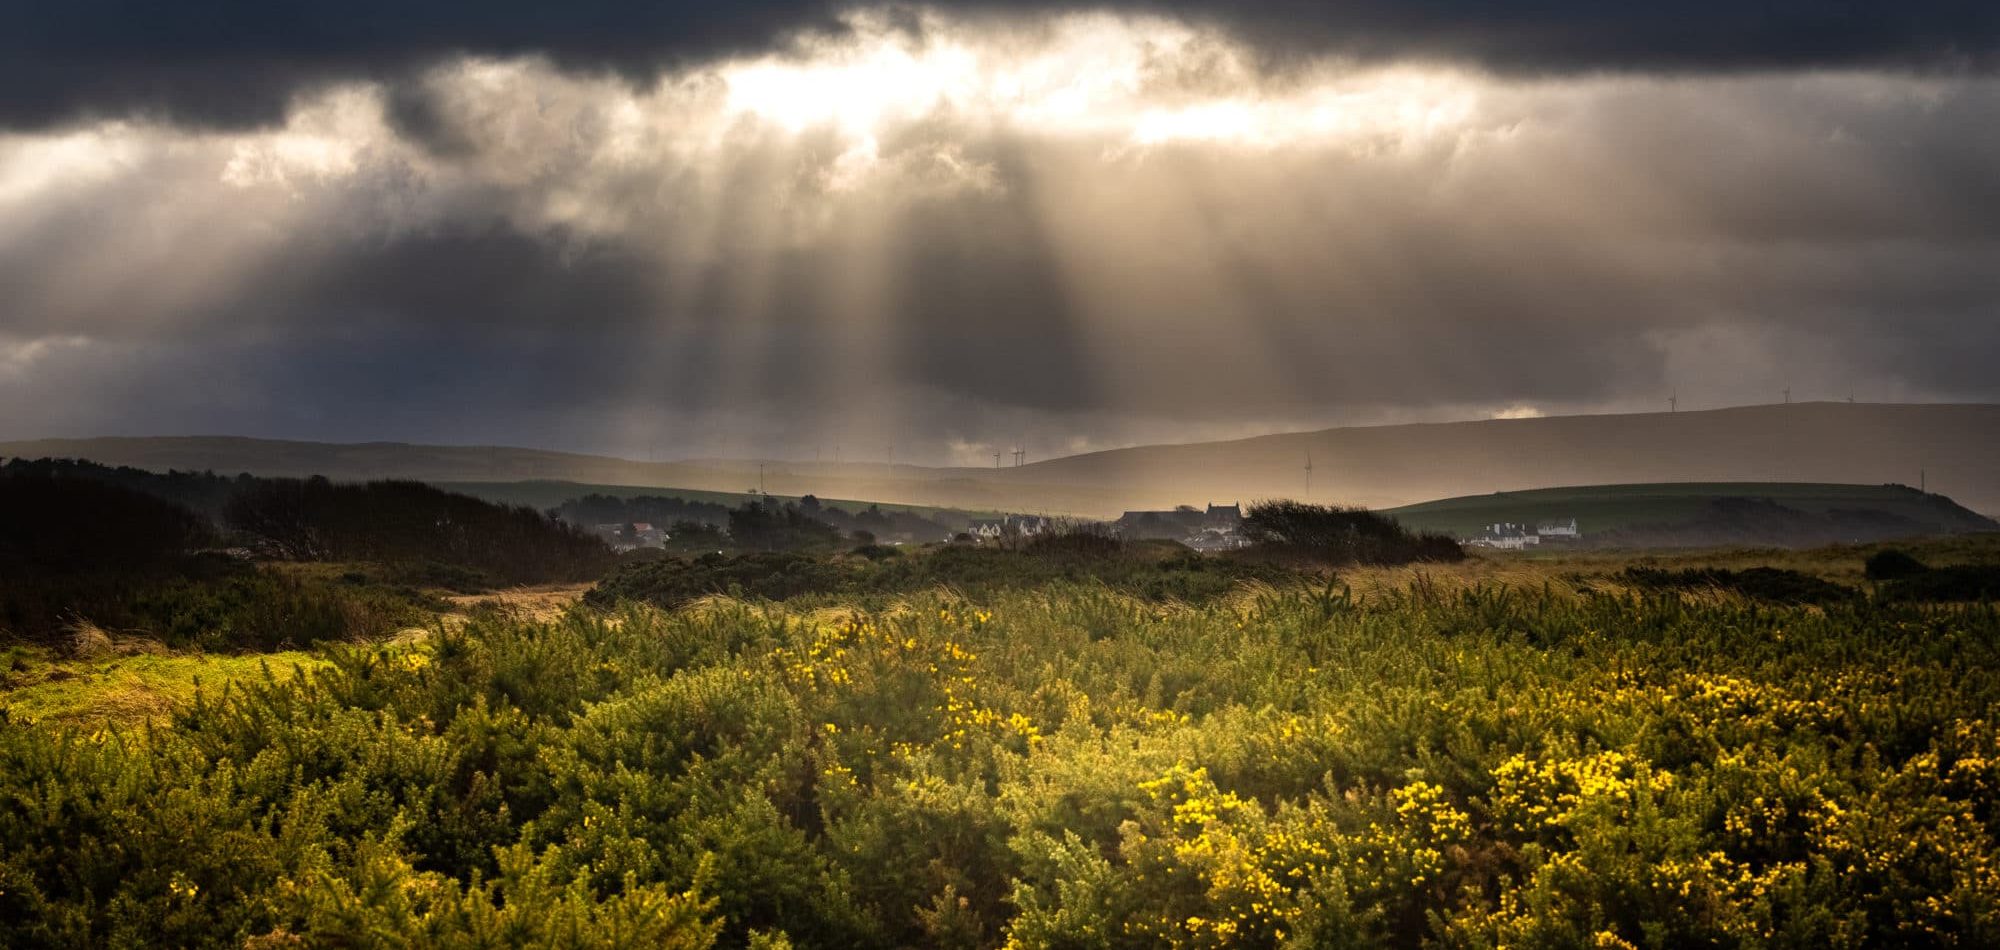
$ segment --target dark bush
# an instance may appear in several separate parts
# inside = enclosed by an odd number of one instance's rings
[[[1869,557],[1865,563],[1865,574],[1868,579],[1878,581],[1905,578],[1924,573],[1928,568],[1924,563],[1903,550],[1891,548],[1880,551]]]
[[[1123,541],[1108,524],[1076,522],[1059,524],[1030,537],[1022,547],[1026,553],[1039,557],[1098,559],[1116,557],[1123,551]]]
[[[1959,565],[1927,569],[1923,572],[1886,582],[1880,590],[1884,598],[1898,601],[1967,602],[2000,600],[2000,565]]]
[[[1241,531],[1261,552],[1329,565],[1359,564],[1388,565],[1421,562],[1452,562],[1464,559],[1464,552],[1454,539],[1438,534],[1410,532],[1393,518],[1372,511],[1283,500],[1253,504],[1245,515]]]
[[[853,570],[831,559],[789,552],[764,552],[733,556],[712,554],[692,559],[673,557],[622,566],[584,595],[586,603],[605,608],[620,600],[641,601],[669,609],[715,594],[778,600],[810,593],[826,593],[850,589]]]
[[[1814,576],[1791,570],[1766,567],[1755,567],[1739,571],[1714,568],[1701,568],[1672,571],[1656,568],[1634,567],[1623,571],[1619,578],[1634,586],[1657,590],[1684,590],[1715,589],[1775,603],[1828,605],[1855,599],[1858,595],[1855,590]]]
[[[729,548],[731,543],[729,537],[720,527],[706,523],[689,521],[676,521],[670,526],[664,548],[669,551],[693,554],[717,552]]]
[[[843,596],[898,595],[947,587],[966,596],[984,598],[1008,590],[1067,582],[1095,583],[1150,600],[1201,601],[1228,594],[1247,580],[1286,585],[1303,577],[1290,569],[1243,559],[1207,557],[1182,549],[1177,556],[1165,557],[1127,550],[1117,556],[1048,554],[969,545],[941,545],[906,555],[893,546],[857,551],[861,558],[779,552],[730,556],[713,554],[693,559],[671,557],[647,563],[622,565],[585,595],[585,602],[602,609],[628,599],[673,609],[714,593],[779,601],[799,596]]]

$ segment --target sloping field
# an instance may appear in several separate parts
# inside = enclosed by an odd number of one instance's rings
[[[1537,523],[1575,519],[1586,537],[1617,531],[1690,524],[1719,516],[1718,502],[1765,503],[1817,518],[1871,518],[1885,525],[1904,523],[1925,529],[1914,533],[1948,534],[1995,529],[1996,524],[1945,497],[1898,485],[1856,485],[1811,483],[1719,482],[1577,486],[1457,497],[1392,509],[1388,511],[1409,528],[1469,535],[1494,522]]]

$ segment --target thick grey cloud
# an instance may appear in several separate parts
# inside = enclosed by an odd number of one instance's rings
[[[30,127],[137,114],[198,124],[234,126],[278,122],[294,93],[344,81],[401,79],[452,55],[543,56],[567,68],[647,79],[661,68],[779,46],[801,33],[841,33],[848,4],[826,0],[738,0],[730,2],[583,0],[556,4],[523,0],[355,0],[339,4],[301,0],[212,0],[191,4],[70,1],[10,4],[0,16],[0,126]],[[1515,74],[1558,74],[1608,70],[1691,71],[1869,67],[1986,68],[2000,48],[2000,14],[1985,0],[1766,0],[1691,0],[1670,4],[1605,3],[1589,0],[1101,0],[1098,8],[1216,25],[1264,50],[1274,62],[1328,54],[1370,61],[1422,59],[1452,61]],[[1021,19],[1078,9],[1046,0],[942,0],[924,6],[958,15]],[[404,101],[398,116],[420,128],[430,119],[422,99]]]
[[[1082,18],[1028,27],[1012,20],[863,18],[787,52],[672,68],[640,84],[539,59],[384,58],[427,65],[395,83],[351,84],[290,97],[270,127],[233,130],[118,121],[0,138],[0,437],[176,432],[519,443],[643,454],[814,454],[968,462],[1022,440],[1035,455],[1142,440],[1204,438],[1315,424],[1657,406],[1678,390],[1684,407],[1797,397],[1999,399],[2000,79],[1855,68],[1737,74],[1523,76],[1395,62],[1307,58],[1270,72],[1263,47],[1185,23]],[[1892,45],[1823,62],[1889,62],[1918,48]],[[1710,67],[1782,60],[1711,56]]]

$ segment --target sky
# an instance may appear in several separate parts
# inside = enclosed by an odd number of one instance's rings
[[[2000,12],[1990,2],[1425,0],[848,5],[802,0],[690,3],[397,2],[141,4],[80,0],[0,9],[0,437],[178,434],[525,445],[657,458],[728,456],[977,464],[1019,446],[1033,459],[1115,446],[1358,424],[1720,406],[1797,399],[2000,402]]]

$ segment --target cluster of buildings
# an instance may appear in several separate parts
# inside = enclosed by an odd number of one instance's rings
[[[996,519],[976,519],[971,521],[965,533],[976,541],[998,540],[1004,537],[1032,537],[1054,529],[1056,525],[1053,519],[1032,515],[1009,515]]]
[[[615,550],[621,551],[644,547],[658,548],[663,547],[670,536],[663,530],[650,523],[624,523],[620,524],[597,524],[591,526],[590,531]]]
[[[1575,518],[1545,522],[1532,525],[1510,522],[1500,522],[1483,526],[1480,533],[1460,540],[1465,546],[1507,550],[1520,550],[1538,546],[1545,541],[1562,542],[1575,541],[1581,537]]]
[[[1178,541],[1197,551],[1210,552],[1236,550],[1250,545],[1241,530],[1243,517],[1240,504],[1222,505],[1209,504],[1204,508],[1182,506],[1167,510],[1126,510],[1110,527],[1127,540],[1166,539]],[[1535,523],[1498,522],[1482,526],[1477,533],[1459,540],[1465,546],[1505,550],[1521,550],[1540,546],[1545,542],[1571,542],[1582,538],[1575,518]],[[1057,529],[1059,521],[1045,516],[1013,514],[998,518],[972,520],[964,533],[979,542],[1029,538]],[[616,550],[663,547],[671,536],[651,523],[593,524],[589,530]]]
[[[1246,547],[1249,542],[1240,531],[1243,519],[1240,504],[1217,505],[1210,503],[1205,510],[1183,505],[1172,510],[1126,511],[1112,526],[1123,537],[1129,539],[1166,539],[1177,540],[1198,551],[1225,551]]]

